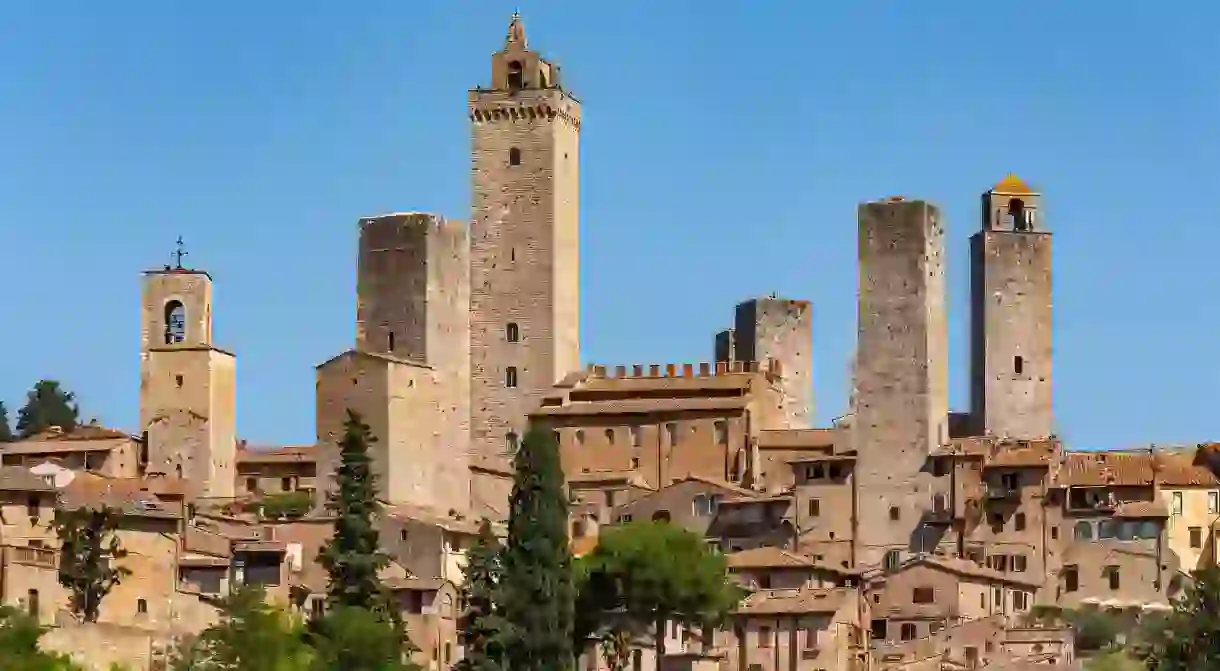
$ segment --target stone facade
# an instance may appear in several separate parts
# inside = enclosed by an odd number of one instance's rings
[[[1051,236],[1040,208],[1040,196],[1013,175],[1008,177],[983,196],[982,212],[983,228],[971,238],[972,307],[971,312],[971,388],[972,418],[982,434],[1023,439],[1038,439],[1050,436],[1054,432],[1052,398],[1052,290]]]
[[[930,504],[925,467],[931,451],[947,440],[947,329],[944,278],[943,227],[938,208],[925,202],[894,198],[859,206],[859,294],[856,393],[853,422],[855,447],[859,455],[855,476],[860,497],[856,558],[863,564],[879,564],[887,554],[898,553],[898,557],[919,549],[917,512]]]
[[[215,347],[212,342],[212,279],[206,272],[169,267],[145,273],[141,329],[140,427],[146,434],[143,468],[199,483],[205,497],[228,498],[234,496],[233,485],[236,469],[236,360],[233,354]]]

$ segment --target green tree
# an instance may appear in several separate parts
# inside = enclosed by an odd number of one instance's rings
[[[505,656],[506,666],[514,671],[566,671],[573,664],[574,591],[571,556],[568,541],[568,501],[556,443],[551,431],[531,425],[514,458],[515,475],[511,498],[507,541],[502,554],[502,573],[498,592],[506,624]]]
[[[490,522],[484,518],[480,526],[478,535],[467,553],[462,591],[465,608],[458,622],[459,639],[464,647],[465,656],[457,665],[458,671],[504,671],[504,625],[502,615],[497,605],[496,593],[500,577],[500,544],[493,531]]]
[[[624,650],[623,640],[652,631],[664,631],[669,623],[677,622],[685,628],[698,629],[719,626],[738,605],[745,592],[730,580],[724,556],[707,545],[702,537],[680,527],[659,521],[639,521],[606,530],[593,551],[580,561],[582,574],[578,608],[585,617],[586,636],[600,638],[603,649]],[[658,641],[663,652],[663,638]],[[625,658],[611,662],[625,663]]]
[[[337,486],[330,496],[327,508],[336,516],[333,536],[318,554],[317,561],[329,574],[327,606],[331,608],[350,606],[379,609],[393,615],[388,593],[380,578],[380,571],[390,564],[389,556],[380,550],[379,535],[374,518],[381,512],[368,449],[376,440],[358,413],[349,410],[340,447],[341,461],[335,476]]]
[[[40,639],[46,631],[33,617],[11,606],[0,606],[0,655],[5,671],[81,671],[80,667],[72,662],[68,656],[60,654],[42,651],[39,646]]]
[[[122,547],[116,533],[122,517],[120,512],[108,507],[95,508],[83,507],[74,509],[56,509],[53,526],[61,544],[61,554],[58,578],[61,585],[69,591],[69,606],[73,612],[87,622],[96,622],[102,599],[131,572],[117,563],[128,554]]]
[[[43,380],[38,382],[28,394],[26,404],[19,410],[16,429],[22,438],[27,438],[45,430],[52,426],[58,426],[65,432],[70,432],[77,427],[79,419],[79,409],[75,402],[75,395],[62,389],[59,382],[51,380]]]
[[[3,402],[0,400],[0,443],[5,442],[9,442],[13,440],[14,436],[9,423],[7,410]]]
[[[222,602],[219,622],[203,631],[199,636],[180,647],[169,667],[175,671],[308,671],[313,663],[313,653],[305,641],[303,627],[282,610],[266,603],[264,591],[257,587],[240,587]]]
[[[1193,573],[1193,583],[1187,585],[1181,597],[1175,601],[1173,611],[1165,617],[1163,626],[1146,634],[1148,640],[1141,642],[1139,653],[1148,669],[1155,671],[1193,671],[1203,669],[1220,669],[1220,613],[1220,568],[1210,566]]]
[[[403,644],[406,636],[401,624],[383,612],[352,606],[340,606],[327,613],[315,628],[315,634],[312,638],[316,654],[314,671],[409,671],[419,669],[418,665],[407,661],[411,650]]]

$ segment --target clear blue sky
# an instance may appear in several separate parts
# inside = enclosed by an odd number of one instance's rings
[[[967,240],[976,227],[979,194],[1011,170],[1042,189],[1055,240],[1056,392],[1060,429],[1074,447],[1093,448],[1220,439],[1214,392],[1220,380],[1215,246],[1220,242],[1220,50],[1215,3],[1057,2],[570,2],[521,1],[530,43],[564,65],[567,84],[583,102],[583,327],[585,360],[607,364],[707,361],[714,331],[728,324],[737,300],[771,292],[814,301],[817,415],[823,422],[843,411],[855,328],[856,204],[892,194],[939,202],[948,216],[952,404],[966,408]],[[306,442],[313,438],[313,366],[349,347],[354,337],[354,269],[357,217],[393,210],[426,210],[469,219],[467,88],[488,83],[489,55],[500,47],[513,4],[481,1],[209,2],[49,2],[0,4],[0,307],[0,396],[14,412],[34,380],[49,376],[77,391],[84,413],[132,431],[137,429],[139,272],[167,262],[177,235],[186,237],[191,262],[216,278],[216,343],[239,354],[239,433],[257,443]]]

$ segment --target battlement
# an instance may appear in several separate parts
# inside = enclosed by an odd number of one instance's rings
[[[589,379],[640,379],[663,378],[701,378],[730,375],[765,373],[774,376],[782,376],[782,367],[779,361],[769,360],[763,364],[757,361],[709,362],[675,364],[651,364],[615,365],[612,370],[607,366],[594,364],[589,366]]]

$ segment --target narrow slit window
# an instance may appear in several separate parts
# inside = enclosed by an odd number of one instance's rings
[[[521,163],[521,149],[514,147],[509,149],[509,166],[519,166]]]
[[[1019,375],[1023,374],[1024,362],[1022,356],[1018,355],[1014,357],[1014,370],[1015,374]]]

